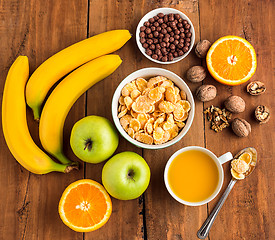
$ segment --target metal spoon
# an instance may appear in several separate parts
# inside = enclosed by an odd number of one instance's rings
[[[213,224],[215,219],[228,196],[230,192],[235,184],[239,179],[237,179],[232,176],[232,178],[225,191],[217,204],[203,224],[201,228],[199,229],[197,233],[197,237],[200,239],[205,239],[207,236]],[[242,153],[246,152],[250,152],[252,155],[252,162],[251,162],[249,170],[245,173],[245,177],[246,177],[251,174],[255,167],[257,162],[257,152],[255,148],[249,147],[242,150],[237,154],[234,157],[234,159],[239,157]]]

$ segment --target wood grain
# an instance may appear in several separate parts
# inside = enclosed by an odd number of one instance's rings
[[[112,121],[111,112],[111,103],[113,94],[117,86],[126,76],[137,69],[137,61],[135,57],[137,53],[136,40],[132,37],[126,45],[116,52],[121,57],[123,61],[121,65],[113,74],[97,84],[87,92],[87,115],[97,115],[105,117]],[[129,201],[122,201],[112,198],[113,208],[112,216],[106,225],[100,229],[94,232],[85,234],[85,239],[143,239],[143,197]],[[105,31],[116,29],[128,29],[131,33],[135,33],[135,29],[138,20],[134,11],[135,7],[134,2],[129,1],[93,0],[90,4],[89,37]],[[86,164],[86,177],[101,182],[101,173],[104,163],[100,164]],[[127,142],[124,138],[120,137],[120,142],[116,153],[127,151],[132,151],[142,155],[142,150]]]
[[[148,162],[152,172],[151,182],[148,189],[145,194],[146,218],[147,239],[153,240],[156,239],[167,239],[171,240],[178,239],[194,239],[196,235],[196,231],[202,223],[202,219],[207,218],[207,206],[195,207],[191,207],[185,206],[179,203],[170,196],[164,185],[164,170],[166,163],[171,155],[178,150],[186,146],[190,146],[194,145],[199,146],[204,146],[204,128],[202,110],[203,108],[202,103],[195,101],[196,107],[194,121],[191,128],[183,139],[171,147],[156,151],[146,150],[143,151],[144,157]],[[200,40],[199,17],[198,1],[161,1],[157,2],[153,1],[148,6],[148,1],[147,4],[146,11],[140,13],[140,18],[149,10],[159,7],[170,7],[178,9],[187,15],[191,20],[194,26],[196,33],[196,42]],[[201,61],[195,55],[194,51],[192,51],[189,56],[178,64],[174,64],[162,66],[142,61],[139,66],[144,67],[148,66],[163,67],[174,72],[185,79],[185,74],[188,68],[194,65],[200,65]],[[187,81],[186,82],[193,93],[200,83],[194,84]]]
[[[274,28],[267,27],[275,20],[272,10],[274,7],[274,1],[234,1],[226,2],[211,0],[209,1],[200,1],[200,17],[201,35],[202,39],[208,39],[212,42],[223,36],[230,35],[236,35],[247,39],[254,47],[257,54],[258,66],[255,74],[251,80],[258,80],[264,82],[267,87],[267,92],[260,96],[250,96],[245,90],[246,84],[234,87],[230,87],[222,85],[216,82],[209,76],[205,82],[213,84],[217,87],[218,95],[216,99],[204,105],[207,107],[212,104],[216,106],[222,106],[224,99],[231,95],[237,95],[242,97],[246,103],[246,111],[240,114],[234,114],[233,117],[240,117],[246,119],[252,125],[252,133],[246,138],[240,138],[234,135],[231,129],[226,129],[221,133],[216,133],[209,129],[209,122],[205,122],[206,147],[219,156],[230,150],[234,155],[240,150],[248,146],[255,147],[258,152],[258,164],[253,174],[246,179],[237,183],[224,205],[215,222],[210,233],[210,239],[221,239],[225,237],[228,239],[273,239],[275,236],[274,228],[271,226],[274,221],[274,170],[274,166],[272,156],[274,156],[274,130],[275,126],[272,120],[264,125],[259,125],[254,118],[253,113],[257,105],[262,104],[268,106],[271,110],[271,114],[274,115],[274,73],[274,63],[275,45],[271,38],[275,33]],[[223,192],[230,180],[231,176],[229,172],[229,162],[224,165],[225,176],[224,185],[221,193]],[[211,211],[219,198],[219,196],[208,205]]]
[[[0,239],[82,239],[82,234],[73,232],[64,225],[59,218],[57,209],[60,197],[66,186],[75,180],[83,177],[83,171],[75,172],[67,175],[58,173],[53,173],[42,176],[31,174],[25,170],[18,164],[10,153],[6,145],[1,130],[1,137],[0,141],[1,151],[1,166],[0,185],[6,187],[1,187],[0,194],[1,198],[0,205],[1,216],[0,223]],[[1,66],[1,95],[3,90],[6,75],[9,68],[18,55],[25,55],[29,57],[31,72],[50,56],[60,50],[78,41],[86,38],[87,12],[87,1],[72,1],[64,5],[62,1],[12,1],[1,1],[0,4],[1,13],[0,32],[2,42],[0,66]],[[84,98],[82,97],[76,104],[68,116],[65,126],[64,131],[69,134],[70,129],[77,118],[84,115]],[[28,108],[28,122],[30,130],[36,142],[38,143],[38,124],[34,122],[31,112]],[[65,145],[65,151],[70,157],[74,157],[68,149],[68,143],[66,140]],[[65,139],[68,139],[68,134],[65,134]]]
[[[275,239],[275,231],[272,225],[275,221],[274,192],[274,182],[275,178],[273,161],[274,151],[275,124],[273,120],[274,113],[274,63],[275,45],[273,39],[275,32],[272,24],[275,20],[274,14],[275,2],[270,0],[264,1],[240,0],[227,1],[209,0],[87,0],[56,1],[50,0],[14,0],[0,1],[0,33],[1,39],[0,56],[0,92],[2,96],[5,79],[9,68],[18,55],[28,55],[31,72],[50,56],[62,49],[89,36],[113,29],[128,29],[134,34],[139,21],[147,12],[158,7],[172,7],[180,10],[190,17],[196,30],[196,41],[207,39],[213,42],[220,37],[231,34],[243,37],[252,43],[257,53],[258,67],[255,76],[251,79],[265,82],[268,91],[262,96],[252,97],[245,92],[245,84],[235,87],[221,85],[208,76],[204,83],[214,84],[218,90],[218,95],[214,101],[204,104],[196,101],[196,110],[194,122],[189,132],[180,142],[168,148],[160,150],[144,150],[134,147],[120,136],[120,145],[116,152],[133,151],[143,156],[151,168],[151,181],[148,189],[139,199],[128,201],[120,201],[113,198],[113,213],[107,224],[97,231],[85,234],[73,232],[61,222],[57,210],[58,202],[63,191],[70,183],[81,178],[89,178],[101,182],[101,171],[104,164],[83,164],[80,171],[67,174],[53,173],[42,176],[35,175],[28,172],[17,163],[7,148],[2,131],[0,131],[0,160],[1,164],[0,177],[0,239],[10,240],[19,239],[25,240],[34,239],[70,239],[75,240],[86,239],[109,240],[128,239],[168,240],[196,239],[196,233],[218,200],[220,195],[207,205],[200,207],[188,207],[176,202],[168,193],[163,182],[163,171],[168,158],[181,147],[192,145],[205,146],[218,156],[228,151],[234,154],[243,147],[252,146],[258,150],[259,161],[255,171],[249,178],[237,183],[218,216],[207,239]],[[193,50],[188,57],[179,63],[168,65],[158,65],[145,58],[138,49],[134,37],[117,53],[123,60],[122,65],[109,77],[97,84],[76,102],[66,119],[64,131],[64,150],[71,159],[76,159],[69,146],[70,131],[74,123],[86,115],[101,115],[111,120],[111,103],[113,94],[117,86],[127,75],[143,67],[161,67],[172,71],[184,78],[186,70],[193,65],[205,65],[204,60],[197,59]],[[229,128],[218,134],[209,129],[209,123],[203,118],[202,110],[210,105],[222,106],[224,99],[232,94],[242,96],[246,103],[246,112],[233,116],[247,119],[252,124],[252,134],[247,138],[242,139],[235,136]],[[273,116],[266,125],[260,125],[253,119],[253,111],[258,104],[263,104],[269,107]],[[38,125],[33,120],[30,109],[27,115],[30,131],[36,143],[40,145],[38,137]],[[224,165],[225,177],[222,192],[230,180],[229,163]],[[187,82],[193,93],[200,84],[194,84]]]

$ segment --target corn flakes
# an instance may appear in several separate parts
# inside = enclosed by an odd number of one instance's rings
[[[122,127],[126,130],[128,126],[129,125],[132,118],[131,116],[127,114],[128,115],[124,115],[120,120],[120,123]]]
[[[184,122],[180,122],[176,121],[175,124],[179,127],[177,128],[182,129],[185,125],[185,123]]]
[[[118,118],[120,118],[124,116],[125,115],[126,115],[128,109],[126,107],[123,111],[122,109],[118,115]],[[124,107],[126,106],[121,106]]]
[[[169,141],[170,137],[170,133],[168,131],[164,131],[163,138],[159,140],[155,140],[154,143],[157,144],[162,144],[168,141]]]
[[[164,130],[168,130],[172,128],[174,124],[174,121],[173,114],[169,114],[167,118],[167,121],[163,124],[163,128]]]
[[[178,135],[179,129],[177,125],[175,123],[172,128],[167,131],[170,133],[170,136],[169,140],[173,139],[174,138]]]
[[[128,128],[127,131],[128,135],[133,138],[134,136],[135,131],[131,128]]]
[[[174,111],[175,109],[175,108],[174,104],[168,101],[164,101],[160,102],[159,106],[158,106],[161,111],[165,113],[170,113]]]
[[[130,94],[132,100],[135,100],[139,95],[140,97],[141,93],[138,89],[134,89]]]
[[[121,112],[122,105],[119,105],[118,110],[118,112]]]
[[[177,96],[174,89],[175,88],[169,87],[166,89],[165,96],[166,100],[171,102],[175,104],[177,100]]]
[[[132,109],[131,108],[131,104],[132,106],[133,100],[130,98],[132,97],[126,96],[124,99],[125,104],[128,110]]]
[[[136,85],[139,91],[142,92],[144,91],[147,86],[147,81],[143,78],[137,78],[135,84],[136,82]]]
[[[136,135],[135,133],[135,138],[136,140],[142,142],[142,143],[151,144],[149,145],[153,144],[153,140],[152,136],[149,135],[145,133],[137,133]]]
[[[122,96],[120,96],[119,100],[119,104],[124,105],[125,105],[124,101],[124,97]]]
[[[156,87],[152,89],[151,89],[148,94],[148,96],[151,100],[156,101],[157,101],[161,100],[163,91],[162,90],[160,87]]]
[[[133,110],[138,113],[148,113],[151,109],[152,104],[148,101],[148,97],[146,96],[140,96],[135,100],[137,101],[133,102],[132,107]]]
[[[134,110],[133,112],[133,109],[131,109],[130,113],[133,118],[137,118],[138,114],[138,112],[137,114]]]
[[[177,101],[177,104],[180,104],[186,112],[189,112],[191,108],[191,106],[189,102],[185,100],[181,100]]]
[[[186,94],[185,91],[181,90],[180,92],[180,96],[182,100],[186,100],[187,96],[186,98]]]
[[[140,130],[141,126],[140,122],[136,119],[131,119],[130,123],[129,127],[130,125],[130,129],[131,128],[136,132]]]
[[[183,105],[181,105],[177,103],[175,106],[175,110],[173,112],[175,120],[180,121],[181,121],[181,120],[183,117],[185,113],[185,111],[182,106]]]
[[[162,82],[160,86],[165,88],[172,87],[174,86],[173,82],[170,80],[165,80],[164,82],[163,80],[163,84]]]
[[[156,127],[153,132],[153,138],[155,141],[159,141],[163,138],[164,134],[164,130],[160,127]]]
[[[135,82],[129,82],[131,83],[127,83],[125,87],[123,87],[122,92],[121,91],[123,97],[129,96],[132,91],[138,87],[136,86]]]
[[[142,113],[140,114],[138,114],[136,119],[140,122],[141,126],[141,129],[143,129],[145,125],[149,118],[150,117],[146,114]]]
[[[147,86],[148,88],[152,88],[156,86],[158,86],[159,83],[163,83],[166,79],[167,81],[167,78],[162,76],[157,76],[155,77],[154,77],[150,79],[149,80]]]
[[[164,122],[165,118],[165,116],[163,115],[159,117],[155,120],[155,121],[153,125],[154,129],[158,127],[160,124]]]
[[[191,107],[190,103],[186,99],[186,93],[175,86],[173,82],[165,77],[161,76],[157,76],[149,79],[148,81],[143,78],[139,78],[125,85],[122,89],[120,99],[119,97],[118,115],[121,125],[128,135],[138,141],[148,144],[162,144],[176,137],[179,133],[179,131],[185,127],[185,121],[188,117],[188,111],[190,111]]]

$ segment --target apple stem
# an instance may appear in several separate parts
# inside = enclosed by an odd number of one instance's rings
[[[133,178],[134,174],[134,171],[132,169],[128,171],[128,178],[130,178],[134,180]]]
[[[86,150],[87,147],[89,151],[91,150],[92,146],[92,141],[89,140],[89,142],[88,140],[85,146],[84,150]]]

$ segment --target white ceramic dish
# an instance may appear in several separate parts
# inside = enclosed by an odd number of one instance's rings
[[[179,76],[172,72],[161,68],[144,68],[134,72],[126,77],[119,85],[116,90],[113,96],[112,103],[112,116],[116,127],[122,136],[127,140],[133,144],[139,147],[147,149],[158,149],[165,148],[174,144],[180,140],[188,131],[193,121],[195,110],[195,105],[193,97],[191,92],[189,88],[185,82]],[[181,130],[178,136],[171,140],[163,144],[157,145],[151,145],[140,142],[130,137],[125,131],[122,127],[119,121],[118,114],[118,100],[121,95],[121,91],[124,86],[128,83],[134,80],[139,77],[143,77],[143,78],[147,79],[154,76],[158,76],[159,75],[164,76],[173,81],[180,89],[185,91],[187,96],[187,100],[190,102],[191,108],[185,127]]]
[[[164,175],[164,181],[167,189],[171,196],[176,200],[181,203],[185,205],[192,206],[200,206],[205,204],[209,202],[215,198],[220,191],[223,184],[224,178],[224,173],[223,169],[222,164],[233,159],[232,153],[228,152],[219,157],[218,157],[213,153],[207,149],[202,147],[196,146],[188,146],[190,147],[185,147],[179,150],[172,155],[168,161],[165,168]],[[218,185],[215,190],[213,194],[206,199],[202,201],[198,202],[188,202],[178,197],[172,190],[169,184],[168,177],[168,171],[170,166],[172,162],[175,158],[177,156],[181,153],[190,150],[194,150],[201,151],[205,153],[211,157],[214,161],[218,169],[219,175],[219,180]]]
[[[139,49],[145,57],[154,62],[161,64],[170,64],[175,63],[185,58],[191,51],[194,45],[195,39],[195,30],[193,25],[191,21],[185,14],[178,10],[173,8],[157,8],[147,13],[140,21],[137,27],[136,32],[136,42]],[[162,13],[167,14],[171,13],[176,14],[180,14],[180,15],[183,19],[188,21],[188,22],[191,26],[190,31],[192,34],[189,50],[183,55],[179,57],[175,58],[171,61],[163,62],[152,58],[145,53],[145,50],[140,42],[140,35],[139,37],[140,31],[140,27],[143,26],[144,22],[149,21],[147,20],[157,15],[158,13]]]

